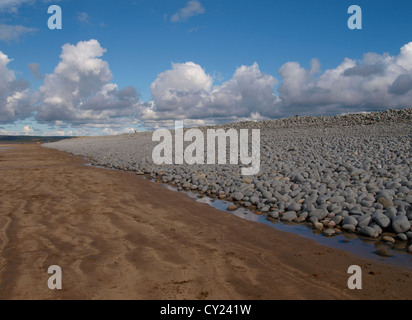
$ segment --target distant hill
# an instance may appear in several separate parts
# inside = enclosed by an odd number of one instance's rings
[[[5,144],[28,144],[45,143],[49,143],[72,138],[74,137],[49,136],[51,137],[43,136],[12,136],[0,135],[0,143]]]

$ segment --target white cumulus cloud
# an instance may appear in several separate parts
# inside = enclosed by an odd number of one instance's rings
[[[364,55],[362,60],[358,61],[347,58],[335,68],[320,72],[319,62],[312,64],[311,70],[303,68],[298,62],[289,62],[283,65],[279,71],[283,81],[278,89],[280,101],[277,106],[282,114],[289,115],[293,113],[300,114],[336,114],[342,112],[379,110],[390,108],[412,107],[412,42],[403,46],[397,56],[386,54],[368,53]]]
[[[139,96],[135,88],[129,87],[119,89],[117,84],[111,83],[112,75],[108,63],[100,58],[106,51],[96,39],[77,43],[76,45],[66,44],[62,47],[61,60],[52,74],[46,74],[43,85],[36,94],[40,104],[36,119],[43,122],[60,121],[76,124],[95,123],[118,123],[135,117]]]
[[[159,74],[157,78],[150,87],[154,102],[158,111],[171,111],[175,112],[179,109],[197,108],[202,106],[205,97],[207,97],[208,93],[211,89],[213,82],[212,77],[205,72],[200,65],[191,62],[185,63],[177,63],[172,65],[172,69]]]
[[[218,114],[223,117],[226,115],[240,117],[248,117],[254,114],[259,114],[263,116],[272,116],[276,115],[276,110],[274,107],[277,101],[277,98],[274,91],[274,86],[278,83],[277,79],[270,75],[261,72],[257,63],[255,63],[251,66],[242,66],[237,69],[231,79],[220,86],[215,87],[211,94],[211,100],[210,107]]]
[[[191,62],[173,64],[172,69],[159,74],[151,86],[153,101],[140,106],[140,118],[145,122],[151,122],[155,120],[172,120],[177,119],[198,120],[214,119],[215,122],[227,119],[241,119],[263,115],[274,115],[277,111],[273,108],[277,100],[274,90],[274,85],[278,82],[275,78],[261,72],[257,63],[250,66],[242,66],[237,69],[231,79],[219,86],[213,86],[213,78],[199,65]]]
[[[22,79],[18,79],[13,71],[8,68],[8,64],[12,61],[4,53],[0,51],[0,122],[10,122],[27,117],[32,111],[30,100],[29,83]]]

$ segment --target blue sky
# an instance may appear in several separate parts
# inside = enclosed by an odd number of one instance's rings
[[[0,117],[0,134],[108,134],[166,126],[176,119],[185,120],[187,124],[196,124],[281,117],[297,114],[337,114],[347,112],[380,110],[390,107],[411,107],[412,84],[412,62],[408,64],[412,47],[407,46],[412,40],[412,3],[408,1],[347,1],[343,0],[291,1],[259,0],[255,1],[233,0],[124,0],[120,1],[72,0],[51,1],[43,0],[0,0],[0,52],[8,58],[3,60],[5,70],[13,73],[13,80],[2,79],[8,86],[0,94],[0,111],[9,114]],[[63,30],[49,30],[47,8],[54,3],[62,8]],[[346,12],[352,3],[362,7],[362,30],[350,30],[346,24],[350,15]],[[86,66],[95,63],[99,69],[94,78],[79,65],[77,61],[84,58]],[[41,74],[38,78],[31,73],[27,64],[35,64]],[[68,74],[79,74],[80,80],[76,83],[67,79]],[[7,105],[7,97],[18,96],[20,100],[12,105]],[[65,60],[61,56],[64,44],[70,44]],[[77,89],[86,87],[90,82],[98,83],[79,94]],[[62,89],[77,87],[75,97]],[[19,79],[24,79],[26,86],[14,84]],[[363,56],[371,51],[374,55]]]

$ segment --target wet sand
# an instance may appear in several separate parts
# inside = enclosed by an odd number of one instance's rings
[[[262,224],[252,223],[194,201],[183,194],[167,190],[162,185],[149,182],[131,173],[108,170],[86,166],[83,160],[60,152],[33,145],[17,145],[10,149],[0,150],[0,299],[237,299],[410,299],[412,295],[412,271],[359,257],[344,251],[327,247],[296,235],[279,231]],[[52,265],[59,265],[63,272],[63,291],[49,291],[47,268]],[[347,268],[352,265],[359,265],[363,271],[363,290],[349,290]]]

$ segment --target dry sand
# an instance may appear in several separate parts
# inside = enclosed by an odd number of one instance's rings
[[[37,146],[20,146],[0,151],[0,299],[271,299],[410,299],[412,295],[412,271],[367,260],[346,252],[330,248],[292,234],[281,232],[262,224],[251,223],[192,200],[185,195],[167,190],[162,186],[142,179],[130,173],[107,170],[85,166],[82,159]],[[50,291],[47,286],[47,268],[52,265],[59,265],[63,271],[63,291]],[[363,270],[363,290],[349,290],[347,286],[349,265],[360,265]]]

